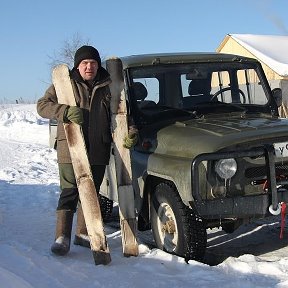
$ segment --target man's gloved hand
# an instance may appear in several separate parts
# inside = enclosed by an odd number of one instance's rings
[[[132,148],[137,142],[138,140],[138,131],[136,127],[134,126],[130,126],[129,128],[128,135],[125,136],[123,140],[123,146],[128,149]]]
[[[73,122],[79,125],[82,125],[84,121],[82,109],[76,106],[71,106],[67,108],[64,114],[64,122]]]

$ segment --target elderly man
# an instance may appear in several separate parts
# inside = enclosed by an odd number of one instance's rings
[[[109,163],[110,151],[112,139],[110,127],[110,102],[111,96],[109,88],[110,78],[108,73],[101,65],[101,60],[97,49],[91,46],[83,46],[76,51],[74,59],[74,66],[70,73],[77,106],[73,107],[58,103],[54,85],[50,86],[43,97],[37,101],[37,111],[41,117],[58,120],[57,141],[57,155],[59,171],[61,192],[58,203],[55,241],[51,247],[51,251],[58,255],[64,255],[68,253],[70,249],[71,235],[73,216],[76,210],[79,196],[72,165],[67,143],[62,123],[74,122],[82,126],[83,132],[96,189],[98,192],[104,176],[106,165]]]

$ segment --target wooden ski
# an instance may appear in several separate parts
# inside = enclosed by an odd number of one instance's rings
[[[77,183],[78,190],[89,237],[95,265],[102,264],[106,265],[111,262],[111,258],[104,230],[100,207],[92,175],[91,168],[89,163],[81,126],[74,123],[63,123],[67,140],[75,176]],[[52,73],[52,80],[55,87],[59,103],[71,106],[76,106],[74,94],[69,74],[69,68],[65,65],[62,64],[55,67]]]
[[[136,236],[136,230],[137,226],[134,199],[134,192],[132,184],[132,177],[130,153],[129,149],[123,147],[123,137],[128,134],[127,110],[122,69],[122,61],[118,58],[111,58],[106,61],[106,68],[110,75],[112,82],[110,85],[110,89],[112,97],[111,99],[112,125],[114,144],[114,152],[118,193],[120,224],[122,236],[123,255],[127,257],[132,256],[138,256],[139,252]]]

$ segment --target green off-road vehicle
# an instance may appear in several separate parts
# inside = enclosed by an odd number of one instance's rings
[[[207,239],[206,229],[221,226],[226,232],[232,232],[243,223],[250,220],[280,214],[280,202],[288,202],[288,119],[278,118],[278,107],[281,103],[281,89],[271,90],[260,64],[257,60],[235,55],[212,53],[181,53],[179,54],[159,54],[132,56],[120,58],[123,68],[118,71],[124,79],[123,84],[130,118],[138,128],[138,142],[131,150],[133,182],[139,230],[152,229],[153,234],[157,247],[189,259],[202,260],[205,252]],[[106,180],[102,183],[101,193],[117,203],[117,194],[113,152],[112,152],[111,163],[106,172]]]

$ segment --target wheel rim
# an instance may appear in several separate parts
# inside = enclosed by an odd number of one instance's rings
[[[158,216],[157,221],[157,226],[160,238],[161,244],[166,251],[169,252],[173,252],[176,250],[178,242],[178,231],[176,223],[176,218],[170,205],[166,203],[161,203],[159,207],[157,212]]]

